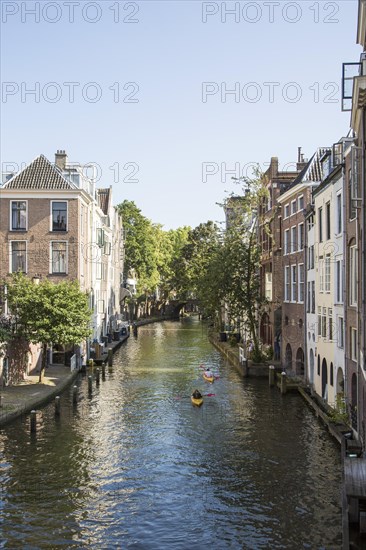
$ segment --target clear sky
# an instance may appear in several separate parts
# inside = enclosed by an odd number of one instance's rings
[[[361,49],[356,43],[358,1],[299,1],[203,2],[195,0],[170,1],[54,1],[22,2],[2,0],[1,47],[1,160],[3,170],[26,164],[42,153],[53,162],[56,149],[65,149],[71,162],[94,163],[97,167],[98,187],[113,185],[114,204],[133,199],[145,216],[168,229],[224,218],[222,210],[216,203],[225,199],[226,191],[237,190],[231,179],[232,175],[251,174],[251,166],[257,162],[264,169],[272,156],[278,156],[281,168],[297,160],[297,148],[301,146],[305,157],[310,157],[318,146],[329,146],[348,133],[350,114],[341,112],[341,71],[343,62],[358,61]]]

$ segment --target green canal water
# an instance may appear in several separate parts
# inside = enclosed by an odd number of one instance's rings
[[[75,548],[156,550],[205,549],[341,549],[340,483],[341,479],[340,449],[297,394],[282,396],[278,390],[269,388],[267,379],[243,380],[209,343],[205,326],[193,318],[177,322],[165,322],[138,328],[138,338],[131,336],[115,355],[113,369],[89,397],[86,378],[79,378],[79,404],[73,409],[70,391],[62,395],[61,419],[55,419],[53,405],[44,408],[39,416],[37,435],[30,437],[28,416],[16,421],[0,431],[1,479],[0,548]],[[216,395],[206,398],[201,409],[192,406],[189,396],[194,387]],[[203,382],[200,363],[210,366],[221,377],[213,384]]]

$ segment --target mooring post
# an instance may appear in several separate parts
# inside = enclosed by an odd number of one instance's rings
[[[104,381],[106,379],[105,364],[103,361],[102,366],[102,380]]]
[[[285,371],[281,372],[281,394],[286,394],[287,390],[287,376]]]
[[[249,371],[248,363],[248,359],[246,358],[245,358],[242,364],[243,364],[243,377],[248,377]]]
[[[36,421],[37,423],[36,412],[37,411],[33,410],[30,413],[30,429],[31,433],[35,433],[37,428]]]
[[[75,384],[73,387],[72,396],[72,400],[74,405],[76,405],[78,400],[77,397],[77,387]]]
[[[88,390],[90,395],[92,392],[92,385],[93,379],[92,381],[92,376],[89,375],[88,378]]]
[[[56,416],[60,416],[61,411],[60,404],[61,406],[60,396],[56,396],[55,399],[55,414]]]
[[[113,362],[113,350],[114,349],[110,348],[108,350],[108,365],[111,366],[112,366]]]
[[[275,385],[275,366],[273,365],[269,365],[269,386],[272,387]]]
[[[100,382],[100,370],[98,367],[96,370],[96,385],[99,386]]]

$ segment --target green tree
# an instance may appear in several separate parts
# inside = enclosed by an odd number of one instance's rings
[[[55,284],[45,279],[36,285],[21,273],[16,273],[6,282],[8,291],[8,304],[14,320],[13,324],[15,336],[26,338],[29,342],[42,344],[42,361],[39,379],[41,383],[46,364],[47,349],[52,344],[70,345],[80,343],[91,334],[91,312],[89,308],[87,294],[81,291],[77,281],[70,282],[66,281]]]
[[[208,221],[189,231],[186,244],[182,247],[180,257],[177,257],[174,262],[175,283],[178,293],[181,298],[187,298],[190,294],[199,299],[205,295],[207,288],[207,278],[208,270],[212,268],[211,262],[217,253],[220,243],[220,231],[217,225],[213,221]]]
[[[224,202],[227,215],[227,229],[225,235],[223,251],[225,276],[225,301],[228,307],[232,319],[243,319],[248,329],[254,345],[253,356],[259,360],[261,355],[257,326],[258,326],[258,318],[267,301],[262,292],[259,275],[259,270],[261,263],[261,249],[257,238],[258,227],[261,223],[262,206],[268,195],[264,175],[256,168],[253,178],[242,178],[237,182],[245,184],[243,195],[232,196]],[[270,234],[269,225],[261,225],[264,230]]]

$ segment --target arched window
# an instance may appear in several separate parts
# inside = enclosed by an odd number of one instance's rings
[[[334,375],[333,368],[333,364],[331,361],[330,368],[330,385],[333,386],[334,384]]]

